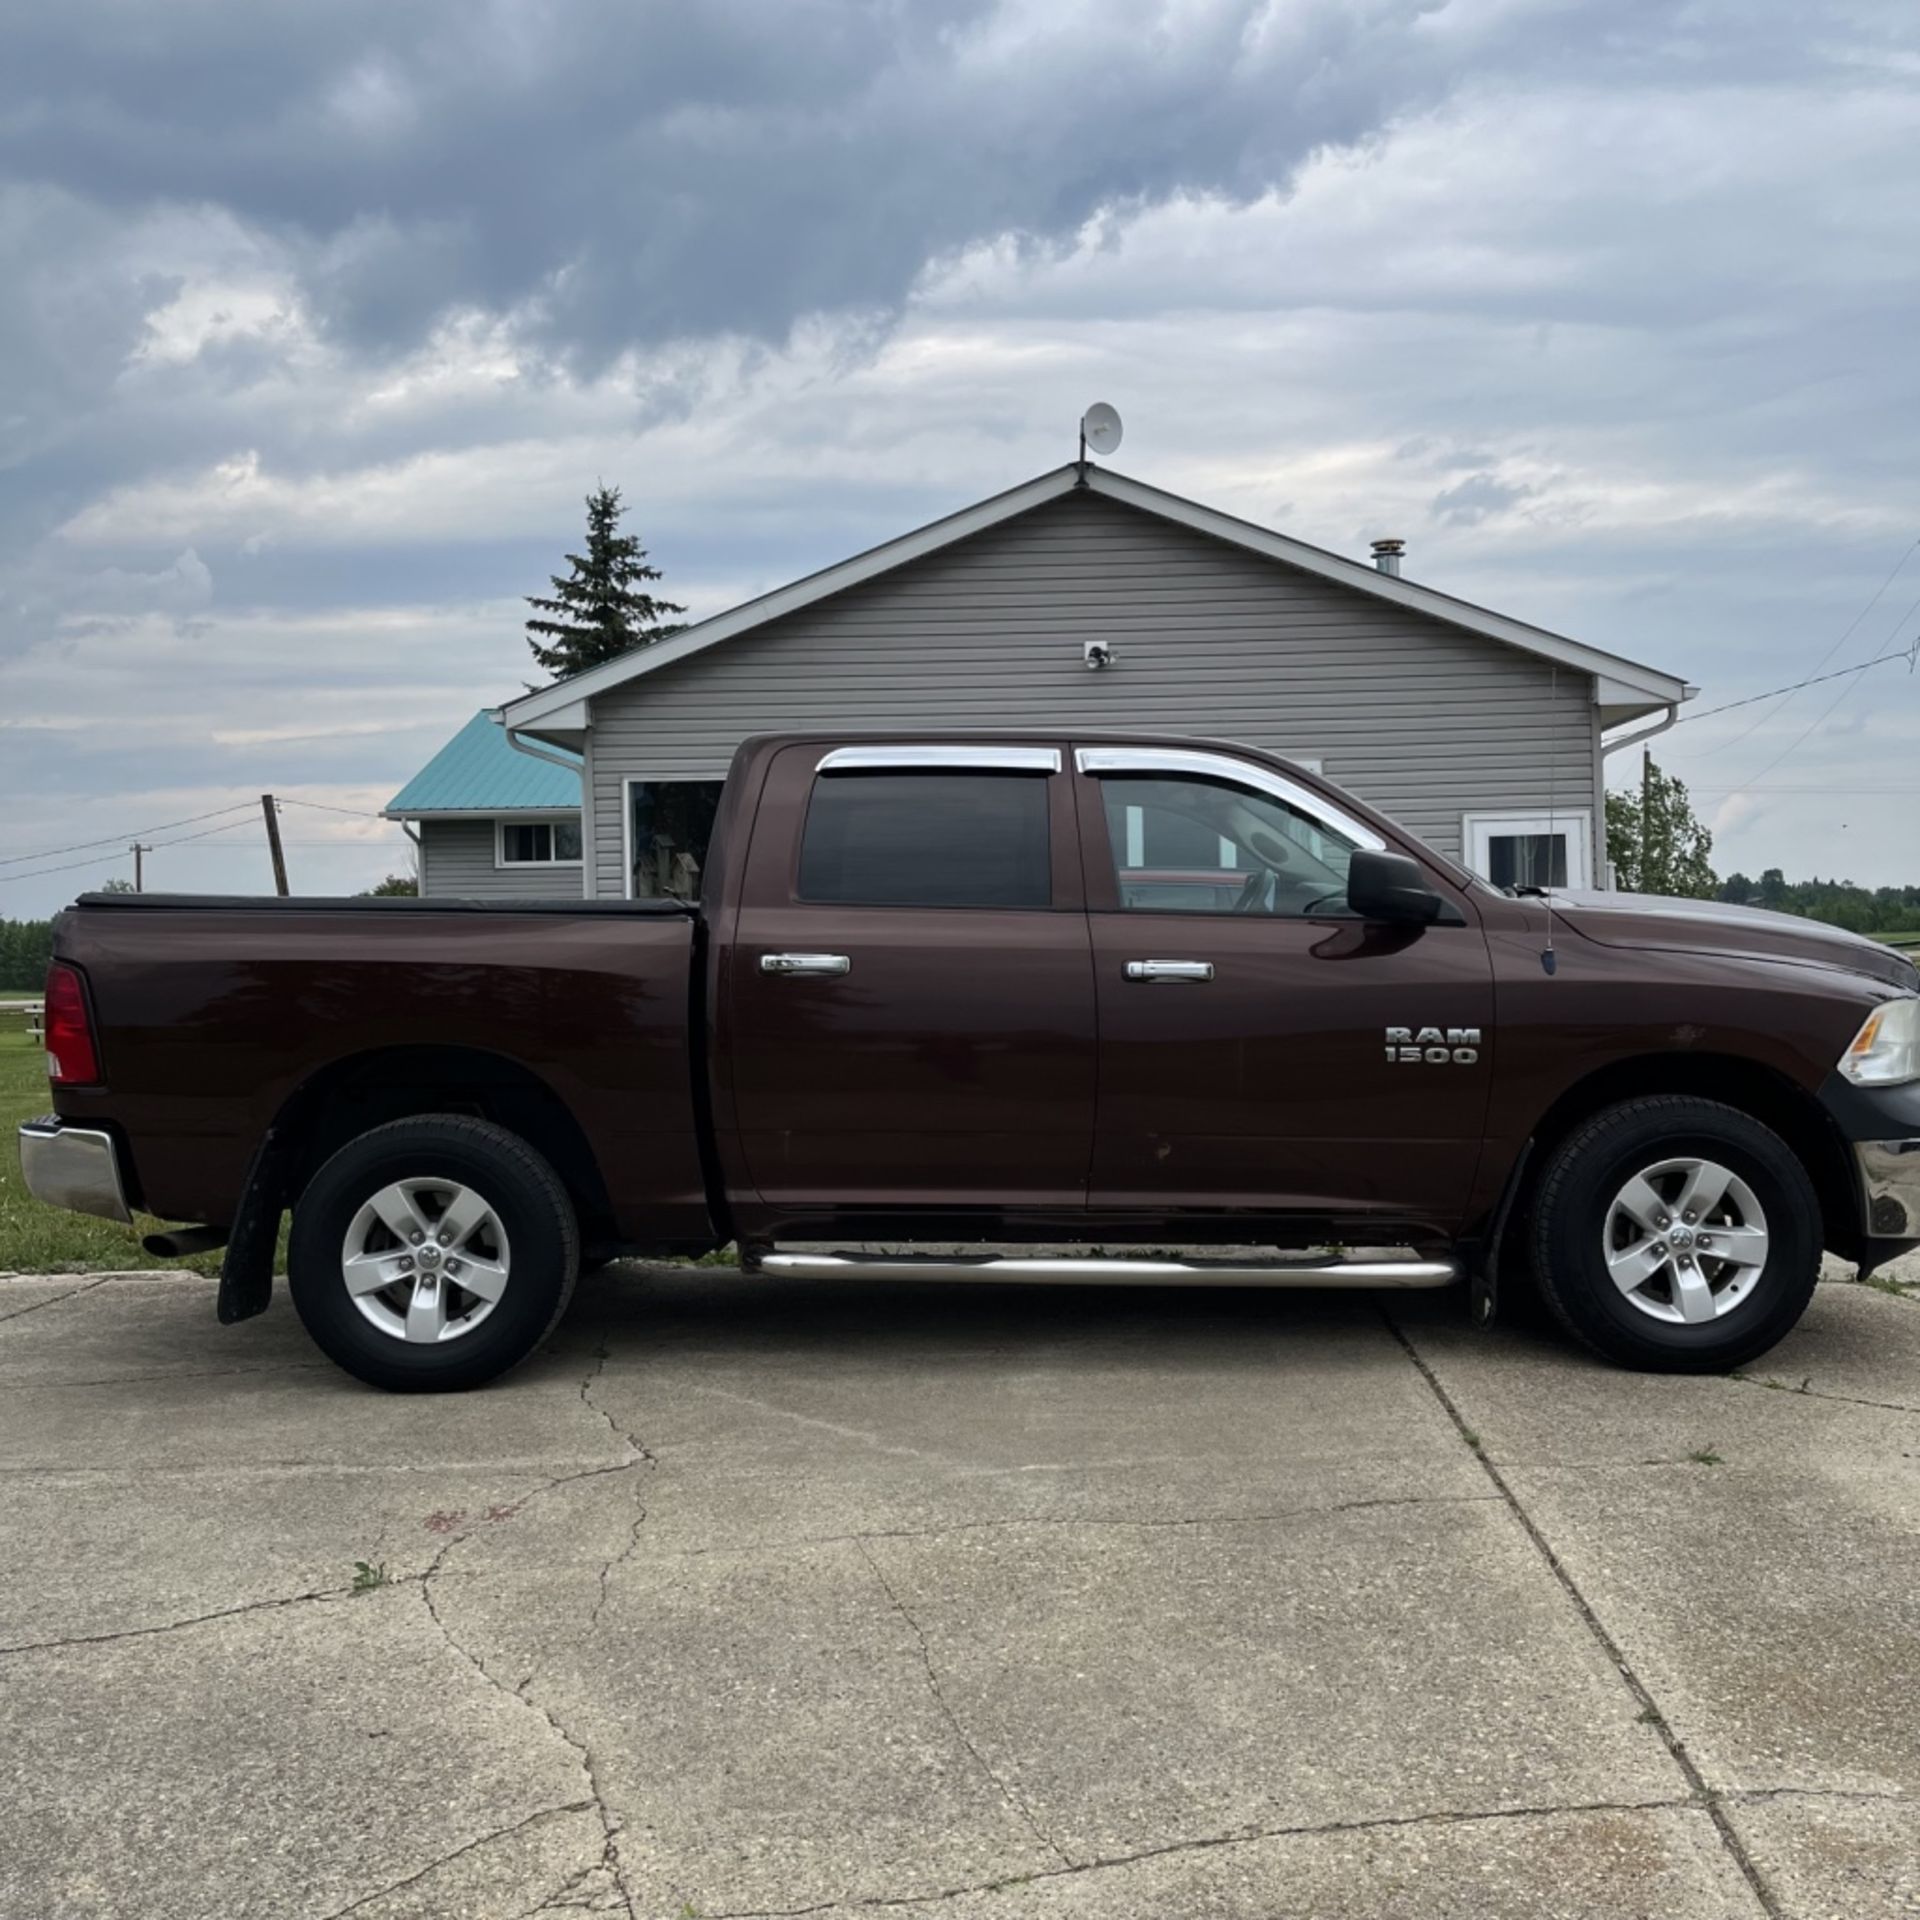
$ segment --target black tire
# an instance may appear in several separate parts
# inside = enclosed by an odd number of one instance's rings
[[[516,1365],[548,1336],[571,1298],[580,1260],[574,1205],[552,1167],[521,1138],[490,1122],[454,1115],[428,1115],[395,1121],[363,1133],[332,1156],[309,1183],[295,1207],[289,1247],[289,1291],[304,1326],[324,1353],[356,1378],[383,1389],[410,1392],[456,1391],[484,1384]],[[373,1196],[397,1182],[446,1180],[483,1198],[511,1246],[506,1278],[497,1299],[475,1324],[440,1343],[426,1345],[381,1329],[356,1302],[342,1273],[346,1237]],[[472,1300],[454,1285],[446,1290],[449,1300]]]
[[[1743,1112],[1707,1099],[1656,1095],[1621,1103],[1592,1116],[1550,1154],[1531,1208],[1530,1251],[1534,1278],[1551,1312],[1564,1329],[1604,1358],[1625,1366],[1659,1372],[1719,1372],[1743,1366],[1776,1345],[1801,1318],[1818,1280],[1823,1240],[1822,1217],[1814,1185],[1797,1156],[1773,1131]],[[1689,1324],[1654,1317],[1628,1297],[1608,1270],[1605,1235],[1613,1202],[1634,1175],[1665,1160],[1697,1156],[1732,1172],[1761,1203],[1767,1232],[1766,1258],[1757,1271],[1741,1277],[1736,1302],[1714,1318]]]

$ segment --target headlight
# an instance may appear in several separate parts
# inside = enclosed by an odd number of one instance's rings
[[[1898,1084],[1920,1078],[1920,998],[1908,997],[1887,1001],[1868,1016],[1840,1059],[1839,1071],[1855,1085],[1874,1086]]]

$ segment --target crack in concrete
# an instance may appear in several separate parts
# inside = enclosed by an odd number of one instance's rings
[[[943,1689],[925,1632],[900,1597],[863,1539],[853,1542],[892,1607],[914,1636],[932,1697],[963,1747],[1009,1808],[1036,1839],[1066,1869],[1072,1870],[1077,1864],[1041,1825],[1028,1805],[999,1774],[966,1731]]]
[[[639,1920],[633,1896],[625,1881],[618,1846],[621,1824],[607,1803],[600,1784],[595,1759],[587,1744],[572,1733],[548,1708],[530,1694],[507,1685],[487,1667],[478,1655],[455,1635],[435,1604],[431,1580],[439,1568],[437,1564],[417,1582],[427,1612],[449,1648],[460,1655],[488,1685],[516,1704],[537,1715],[578,1759],[591,1798],[582,1807],[589,1806],[597,1813],[603,1833],[603,1850],[599,1864],[607,1869],[623,1903],[629,1920]]]
[[[1783,1920],[1784,1910],[1738,1836],[1719,1798],[1672,1727],[1650,1691],[1510,1485],[1484,1451],[1455,1402],[1399,1324],[1383,1308],[1382,1319],[1482,1467],[1595,1641],[1616,1669],[1687,1784],[1691,1797],[1707,1811],[1725,1850],[1769,1920]]]
[[[597,1350],[597,1364],[578,1389],[582,1404],[598,1415],[628,1450],[628,1459],[622,1464],[625,1470],[658,1465],[654,1455],[630,1430],[621,1426],[609,1411],[592,1398],[592,1388],[604,1373],[611,1351],[603,1346]],[[596,1598],[588,1619],[589,1630],[595,1629],[608,1598],[609,1581],[615,1569],[626,1564],[637,1551],[647,1512],[644,1502],[637,1502],[625,1547],[601,1566],[598,1577]]]
[[[1920,1792],[1896,1789],[1880,1790],[1783,1786],[1772,1788],[1720,1790],[1720,1799],[1744,1802],[1768,1801],[1780,1798],[1803,1798],[1836,1800],[1846,1802],[1908,1804],[1920,1800]]]
[[[1247,1827],[1219,1835],[1177,1841],[1064,1866],[914,1894],[886,1895],[831,1900],[793,1908],[738,1910],[702,1916],[702,1920],[801,1920],[802,1916],[937,1904],[971,1895],[996,1892],[1030,1884],[1114,1870],[1164,1858],[1278,1840],[1570,1816],[1669,1811],[1707,1811],[1695,1797],[1641,1801],[1594,1802],[1467,1811],[1438,1810],[1425,1813],[1274,1827]]]
[[[169,1622],[0,1646],[0,1656],[83,1647],[166,1634],[248,1614],[287,1608],[310,1602],[354,1597],[352,1587],[343,1585],[248,1602]],[[387,1584],[406,1584],[423,1576],[408,1575]]]
[[[0,1315],[1,1324],[79,1296],[105,1284],[112,1275],[104,1275],[61,1293]]]
[[[293,1361],[199,1369],[177,1369],[76,1380],[58,1379],[49,1380],[35,1379],[33,1385],[63,1392],[79,1389],[136,1384],[166,1384],[173,1381],[252,1376],[299,1371],[336,1371],[333,1361],[320,1360],[311,1362]],[[21,1385],[18,1381],[6,1384]]]
[[[1774,1392],[1790,1399],[1806,1398],[1910,1414],[1920,1414],[1920,1405],[1883,1401],[1817,1389],[1806,1383],[1796,1387],[1774,1379],[1760,1379],[1746,1373],[1734,1373],[1725,1377],[1736,1384]]]
[[[548,1706],[535,1697],[531,1674],[512,1687],[491,1671],[477,1653],[455,1635],[435,1604],[433,1582],[454,1549],[475,1535],[471,1528],[451,1536],[417,1582],[427,1611],[448,1646],[461,1655],[490,1686],[539,1717],[578,1758],[591,1798],[589,1804],[598,1814],[604,1837],[601,1859],[594,1865],[605,1870],[629,1920],[638,1920],[634,1897],[626,1881],[619,1849],[621,1823],[607,1803],[599,1781],[596,1759],[586,1742],[571,1732]],[[653,1461],[645,1447],[590,1396],[592,1387],[603,1372],[610,1354],[602,1347],[595,1367],[578,1388],[582,1404],[601,1417],[627,1450],[628,1458],[557,1478],[525,1495],[519,1506],[580,1480],[630,1472]],[[548,1908],[594,1869],[588,1868],[532,1911]],[[592,1616],[597,1618],[610,1569],[625,1553],[608,1562],[600,1574],[600,1596]],[[644,1508],[633,1526],[627,1553],[635,1546]]]
[[[537,1824],[563,1815],[590,1811],[594,1803],[589,1799],[538,1810],[518,1821],[484,1834],[429,1862],[414,1873],[362,1896],[324,1916],[322,1920],[342,1920],[376,1901],[410,1888],[442,1868],[489,1844],[512,1837]]]

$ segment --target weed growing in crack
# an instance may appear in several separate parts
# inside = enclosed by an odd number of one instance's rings
[[[389,1583],[389,1575],[385,1563],[372,1563],[364,1560],[354,1562],[352,1591],[357,1594],[375,1590]]]
[[[1704,1466],[1717,1466],[1724,1463],[1724,1457],[1708,1446],[1691,1451],[1686,1457],[1692,1463]]]
[[[1910,1299],[1920,1293],[1920,1286],[1884,1273],[1876,1273],[1857,1276],[1855,1283],[1900,1299]]]
[[[1463,1429],[1462,1436],[1469,1448],[1477,1453],[1484,1452],[1481,1439],[1476,1431]]]

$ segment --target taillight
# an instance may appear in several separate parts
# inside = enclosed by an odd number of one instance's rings
[[[56,962],[48,970],[44,998],[44,1032],[49,1080],[56,1086],[85,1086],[100,1082],[99,1061],[83,979],[73,967]]]

